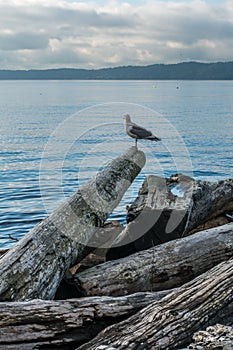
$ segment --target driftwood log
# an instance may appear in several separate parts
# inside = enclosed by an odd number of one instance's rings
[[[102,237],[99,229],[110,214],[120,201],[124,193],[145,164],[145,157],[143,152],[139,151],[133,146],[122,155],[114,160],[108,165],[91,180],[80,188],[60,207],[47,218],[40,223],[33,229],[7,253],[0,260],[0,300],[4,301],[23,300],[36,298],[49,299],[53,298],[59,284],[69,267],[79,261],[90,252],[92,246],[96,246],[104,244],[109,237]]]
[[[92,339],[99,331],[113,323],[125,319],[151,303],[160,299],[167,295],[170,291],[161,291],[163,292],[145,293],[139,293],[122,297],[115,298],[111,297],[95,297],[65,300],[66,301],[50,301],[36,300],[25,302],[4,302],[0,303],[0,349],[15,349],[19,350],[45,348],[50,349],[54,347],[62,349],[72,349]]]
[[[119,323],[106,328],[99,335],[89,342],[76,349],[78,350],[164,350],[173,350],[187,345],[192,341],[192,336],[195,332],[208,326],[224,320],[232,321],[233,317],[233,259],[220,263],[220,264],[169,294],[160,301],[153,303],[129,318]]]
[[[233,222],[225,225],[207,230],[201,231],[189,236],[162,244],[141,252],[135,253],[128,257],[113,261],[109,261],[78,273],[74,276],[74,281],[79,288],[83,291],[85,295],[113,295],[111,296],[124,295],[141,291],[155,291],[177,287],[181,285],[213,267],[219,263],[233,257]]]
[[[213,183],[206,181],[196,180],[181,174],[176,174],[167,179],[162,178],[152,175],[146,178],[134,203],[129,207],[127,217],[128,225],[116,240],[107,254],[107,260],[112,260],[127,256],[133,253],[171,240],[176,239],[194,232],[225,224],[229,221],[224,214],[229,211],[233,211],[233,180],[231,179]]]

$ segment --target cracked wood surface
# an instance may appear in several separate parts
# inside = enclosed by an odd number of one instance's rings
[[[129,224],[115,241],[112,247],[107,254],[107,260],[112,260],[129,255],[133,253],[183,236],[194,232],[226,224],[228,220],[224,213],[233,211],[233,179],[229,179],[216,182],[211,182],[199,180],[195,180],[187,176],[180,174],[176,174],[167,179],[152,175],[147,177],[139,191],[138,196],[133,203],[128,209],[127,220]]]
[[[228,259],[233,256],[233,222],[225,225],[207,230],[201,231],[189,236],[162,244],[149,249],[118,260],[107,262],[93,267],[76,274],[74,280],[79,288],[81,288],[85,295],[123,295],[140,291],[153,291],[173,288],[181,285],[211,268],[219,263]]]
[[[81,187],[61,206],[48,217],[36,226],[17,243],[0,260],[0,300],[13,301],[39,298],[46,299],[52,299],[62,278],[70,267],[79,261],[84,257],[93,249],[92,246],[102,246],[109,237],[102,237],[102,232],[99,228],[104,222],[120,201],[126,191],[145,163],[145,157],[143,152],[139,151],[133,146],[122,155],[115,159],[93,178]]]
[[[32,350],[47,346],[55,346],[61,349],[72,349],[93,338],[99,331],[113,323],[126,318],[130,316],[149,304],[166,296],[170,291],[161,291],[163,292],[145,293],[138,293],[131,295],[116,298],[110,297],[94,297],[56,301],[33,300],[26,302],[4,302],[0,303],[0,349],[14,349],[23,350],[28,348]]]
[[[169,294],[160,301],[153,303],[129,318],[117,324],[111,326],[103,330],[99,335],[89,342],[77,348],[76,350],[171,350],[178,349],[187,345],[191,342],[192,335],[197,331],[222,320],[230,317],[232,322],[233,314],[233,259],[223,262]]]

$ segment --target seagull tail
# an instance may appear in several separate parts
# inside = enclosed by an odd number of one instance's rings
[[[150,138],[150,140],[158,142],[159,141],[161,141],[161,138],[154,136]]]

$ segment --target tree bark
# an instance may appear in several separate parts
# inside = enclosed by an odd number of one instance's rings
[[[95,297],[76,299],[72,299],[64,301],[50,301],[36,300],[25,302],[4,302],[0,303],[0,349],[14,349],[23,350],[28,347],[30,349],[46,348],[47,345],[49,349],[54,347],[64,349],[72,349],[93,338],[99,331],[113,323],[126,318],[130,316],[149,304],[162,298],[167,295],[170,291],[163,291],[152,293],[139,293],[118,298],[108,297]]]
[[[141,291],[155,291],[177,287],[206,271],[219,263],[228,259],[233,256],[233,222],[222,226],[199,232],[181,239],[171,241],[154,247],[149,249],[115,261],[109,261],[76,274],[74,280],[77,286],[83,291],[85,295],[110,295],[115,296],[124,295]]]
[[[33,229],[5,255],[0,260],[0,300],[24,300],[37,298],[48,299],[52,299],[61,280],[70,266],[79,261],[91,251],[92,247],[104,246],[110,237],[102,236],[101,226],[119,202],[129,186],[145,164],[145,157],[143,152],[139,151],[133,146],[122,155],[114,160],[108,165],[91,180],[81,187],[61,206],[47,218],[40,223]]]
[[[174,350],[189,344],[194,332],[207,326],[223,320],[228,317],[232,320],[233,316],[233,259],[221,263],[215,267],[169,294],[160,301],[151,304],[126,320],[105,329],[94,339],[78,348],[76,350],[143,350]]]
[[[141,250],[175,239],[179,238],[190,233],[225,224],[229,221],[224,214],[228,211],[233,211],[233,179],[226,180],[213,183],[206,181],[196,181],[191,178],[181,174],[176,174],[167,179],[158,177],[152,175],[146,178],[140,190],[137,198],[128,210],[127,218],[128,224],[122,233],[113,244],[107,255],[107,260],[112,260],[120,258]]]

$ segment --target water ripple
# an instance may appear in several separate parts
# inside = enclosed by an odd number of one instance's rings
[[[78,113],[74,124],[59,133],[54,153],[44,158],[46,166],[41,175],[48,179],[44,183],[42,198],[39,180],[40,163],[44,148],[55,128],[73,114],[85,107],[117,99],[122,102],[135,102],[156,110],[172,123],[182,138],[189,152],[195,178],[213,181],[233,177],[233,145],[232,141],[233,131],[233,82],[205,82],[185,81],[179,82],[180,89],[176,91],[177,82],[169,81],[156,81],[156,89],[151,88],[155,82],[148,81],[86,82],[88,81],[41,82],[11,81],[6,83],[0,81],[0,167],[1,171],[0,192],[0,247],[6,247],[14,243],[11,237],[19,239],[41,220],[48,215],[47,210],[51,212],[81,185],[89,179],[109,161],[119,155],[127,148],[133,145],[133,141],[126,137],[123,129],[122,120],[124,105],[119,104],[112,114],[105,107],[97,109],[107,123],[99,125],[96,109],[85,113],[89,115],[80,122],[81,117]],[[170,142],[170,149],[143,141],[139,145],[147,153],[147,163],[145,169],[136,179],[110,218],[125,222],[125,206],[131,203],[136,196],[145,175],[150,174],[161,176],[169,176],[179,170],[171,154],[179,155],[182,145],[177,144],[176,136],[168,132],[164,119],[156,122],[149,114],[141,121],[148,123],[152,129],[163,133],[163,139]],[[84,131],[81,137],[75,138],[80,125]],[[61,178],[61,192],[57,188],[57,178]],[[68,145],[68,150],[65,156],[61,153]],[[49,208],[45,209],[44,202],[49,203]],[[58,166],[62,160],[62,171]],[[180,163],[184,160],[180,154]],[[69,140],[75,140],[71,145]],[[183,171],[187,170],[184,164]]]

